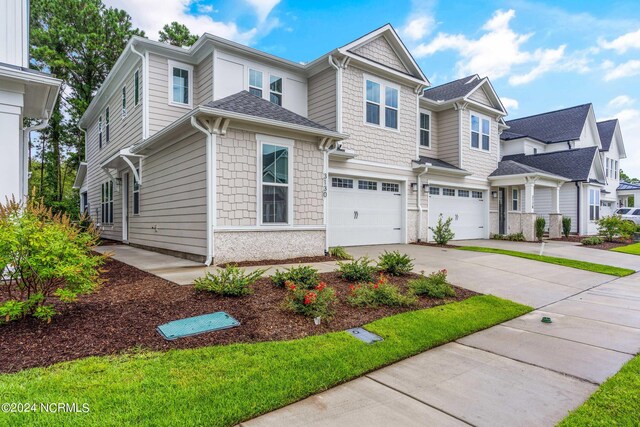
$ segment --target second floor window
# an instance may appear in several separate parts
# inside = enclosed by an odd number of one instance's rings
[[[181,106],[191,106],[193,73],[193,67],[189,65],[169,61],[170,79],[170,104]]]
[[[139,103],[139,70],[136,70],[134,74],[134,106],[137,106]]]
[[[270,101],[277,105],[282,106],[282,79],[283,78],[271,75],[270,78]]]
[[[490,123],[489,119],[480,116],[475,114],[471,114],[471,148],[481,149],[485,151],[490,151]]]
[[[99,117],[98,126],[98,132],[99,148],[101,149],[103,144],[102,123],[102,116]]]
[[[106,128],[105,126],[106,136],[106,143],[109,143],[110,141],[110,111],[109,107],[106,107],[105,112],[105,122]]]
[[[254,95],[258,97],[262,98],[263,79],[263,75],[261,71],[250,69],[249,72],[249,92]]]
[[[420,136],[419,134],[420,142],[420,147],[430,147],[430,114],[421,112],[419,120],[420,128]]]
[[[365,82],[366,102],[365,121],[370,124],[382,126],[392,129],[398,129],[399,92],[397,88],[379,83],[368,78]],[[381,108],[385,109],[381,113]]]
[[[126,86],[123,86],[122,89],[122,116],[125,117],[127,113],[126,110]]]

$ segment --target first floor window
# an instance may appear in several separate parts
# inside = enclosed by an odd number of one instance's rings
[[[289,147],[270,144],[262,144],[262,170],[261,174],[262,188],[262,222],[266,224],[285,224],[289,223],[289,206],[291,193],[289,171],[290,166],[289,161],[290,158]]]
[[[260,71],[249,69],[249,92],[254,95],[258,97],[262,98],[263,77],[263,73]]]
[[[283,78],[271,75],[270,78],[270,101],[277,105],[282,106],[282,91],[283,93],[282,84],[282,79]]]
[[[420,126],[420,146],[425,147],[430,147],[430,116],[428,113],[424,113],[420,112],[420,118],[419,122]]]
[[[88,201],[88,193],[86,192],[82,192],[81,195],[81,214],[87,214],[89,210]]]
[[[140,185],[134,174],[133,185],[133,214],[137,216],[140,212]],[[136,172],[139,176],[139,172],[140,173],[138,168],[136,168]]]
[[[600,219],[600,191],[597,189],[589,189],[589,217],[591,221],[596,221]]]
[[[113,181],[108,181],[103,183],[101,187],[101,222],[104,224],[113,224]]]
[[[471,114],[471,148],[481,149],[485,151],[490,151],[490,123],[488,119],[479,116],[475,114]]]
[[[518,189],[512,189],[512,210],[514,211],[518,211],[519,199],[519,193]]]

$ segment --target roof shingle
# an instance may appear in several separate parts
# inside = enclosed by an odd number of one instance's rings
[[[503,176],[512,175],[531,174],[540,173],[549,174],[549,172],[541,169],[524,164],[519,163],[513,160],[504,160],[498,163],[498,168],[488,176]]]
[[[465,171],[464,170],[442,160],[430,157],[424,156],[420,156],[419,159],[419,163],[421,164],[428,163],[432,165],[432,166],[450,169],[461,171]]]
[[[549,173],[570,179],[572,181],[587,181],[598,147],[591,147],[531,155],[520,154],[504,156],[501,163],[507,161],[511,160],[524,165],[536,168]]]
[[[601,142],[602,146],[602,151],[609,151],[610,147],[618,120],[616,119],[612,119],[607,121],[597,122],[597,127]]]
[[[447,101],[463,97],[469,94],[478,84],[481,80],[477,74],[476,74],[437,86],[425,90],[423,94],[424,97],[433,101]]]
[[[204,106],[226,111],[244,114],[257,117],[279,121],[292,124],[310,127],[318,129],[332,131],[329,128],[266,100],[253,95],[246,91],[242,91],[218,100],[209,102]]]
[[[507,121],[506,124],[510,127],[507,134],[503,133],[501,137],[504,140],[514,139],[526,136],[548,143],[564,142],[579,139],[592,104],[585,104],[573,107]]]

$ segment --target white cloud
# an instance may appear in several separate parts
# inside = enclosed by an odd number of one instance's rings
[[[632,76],[640,75],[640,60],[631,60],[617,65],[610,61],[607,60],[603,62],[602,66],[606,71],[604,78],[605,81],[609,81]]]
[[[578,68],[579,62],[574,59],[565,63],[565,46],[545,49],[540,48],[533,51],[528,51],[524,49],[523,45],[532,38],[533,33],[518,33],[512,29],[510,25],[515,16],[515,11],[511,9],[507,11],[497,10],[493,15],[481,28],[484,33],[478,39],[473,39],[461,34],[440,33],[428,43],[421,43],[412,51],[416,57],[425,57],[444,50],[453,50],[459,52],[460,58],[456,65],[456,73],[461,76],[475,73],[495,79],[513,74],[515,68],[529,67],[530,69],[511,76],[510,83],[514,85],[528,83],[548,72],[569,67]],[[582,62],[583,67],[587,66]]]
[[[416,41],[422,39],[426,36],[431,33],[435,24],[435,21],[432,15],[423,14],[423,15],[413,15],[400,30],[400,34],[404,37],[412,41]]]
[[[635,99],[631,98],[630,96],[624,95],[620,95],[610,100],[607,105],[608,107],[613,109],[620,108],[628,107],[632,106],[635,102]]]
[[[152,39],[157,39],[159,30],[165,25],[173,21],[177,21],[187,26],[191,32],[200,35],[205,32],[213,34],[242,43],[249,44],[255,41],[258,35],[265,34],[272,30],[278,22],[267,18],[279,0],[245,0],[252,12],[257,18],[257,23],[253,28],[245,29],[240,29],[234,21],[223,22],[215,20],[207,14],[193,15],[188,12],[194,0],[103,0],[106,5],[125,10],[131,15],[134,25],[144,30],[147,36]],[[203,5],[198,5],[198,11]]]
[[[500,99],[502,103],[507,110],[517,110],[519,107],[519,103],[516,99],[505,97],[500,97]]]
[[[618,53],[622,54],[626,52],[631,49],[640,49],[640,28],[639,30],[632,32],[627,33],[614,39],[610,42],[603,39],[599,40],[599,46],[605,49],[615,50]]]
[[[629,176],[640,178],[640,109],[625,108],[611,117],[619,120],[626,152],[628,158],[621,160],[621,167]]]

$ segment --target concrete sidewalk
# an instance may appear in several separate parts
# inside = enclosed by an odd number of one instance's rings
[[[443,256],[441,248],[403,247],[416,258],[416,266],[430,270],[444,262],[454,270],[454,283],[475,281],[477,290],[493,289],[498,296],[510,295],[514,301],[537,301],[539,310],[418,355],[245,423],[244,426],[323,426],[346,425],[355,426],[416,425],[539,426],[553,426],[585,400],[602,383],[640,350],[640,274],[618,279],[607,276],[530,261],[523,263],[511,257],[447,251]],[[350,248],[351,253],[375,255],[384,248]],[[552,317],[553,324],[541,323],[542,316]],[[509,277],[514,281],[510,286],[505,282]],[[468,277],[460,271],[470,270]],[[486,272],[493,268],[493,276]]]

